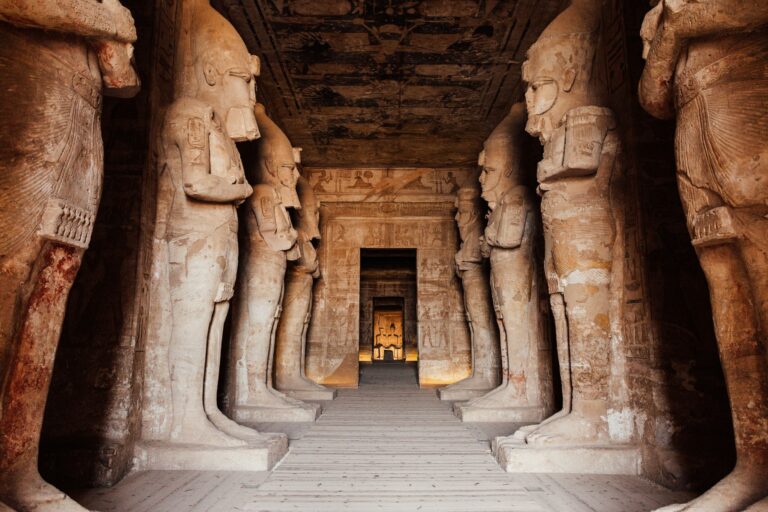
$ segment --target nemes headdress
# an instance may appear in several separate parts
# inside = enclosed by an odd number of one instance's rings
[[[565,90],[569,90],[579,73],[588,78],[581,79],[588,82],[593,67],[601,13],[601,0],[572,0],[571,4],[550,23],[527,52],[527,59],[523,66],[523,79],[529,83],[537,76],[547,75],[553,78],[563,77],[566,83]]]
[[[505,176],[509,176],[519,169],[520,161],[518,151],[527,117],[525,103],[515,103],[509,114],[499,123],[486,140],[484,144],[484,149],[481,155],[481,165],[490,165],[499,170],[503,170]]]

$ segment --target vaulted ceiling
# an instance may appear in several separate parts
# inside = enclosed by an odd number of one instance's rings
[[[266,103],[271,116],[282,126],[295,146],[302,146],[304,165],[353,167],[412,166],[447,167],[473,165],[484,140],[514,102],[522,98],[520,71],[525,52],[552,18],[565,6],[567,0],[213,0],[213,4],[233,22],[252,52],[262,58],[262,75],[259,80],[260,98]]]

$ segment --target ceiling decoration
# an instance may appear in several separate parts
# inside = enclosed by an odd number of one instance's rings
[[[371,167],[392,166],[473,166],[484,139],[507,112],[513,101],[521,98],[520,65],[526,51],[551,19],[563,8],[566,0],[214,0],[214,5],[232,21],[253,53],[262,57],[262,75],[259,81],[260,95],[273,116],[290,137],[294,145],[302,147],[304,164],[311,166]]]

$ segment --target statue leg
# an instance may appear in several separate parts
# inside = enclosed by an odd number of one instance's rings
[[[730,399],[738,462],[732,472],[703,495],[686,505],[675,505],[659,509],[665,512],[681,510],[696,512],[727,512],[745,509],[768,496],[768,363],[766,356],[768,309],[768,255],[765,250],[748,240],[740,242],[741,247],[735,244],[724,244],[699,249],[699,258],[708,280],[720,355]]]
[[[214,303],[222,278],[223,270],[220,258],[226,249],[220,233],[211,233],[207,235],[181,237],[169,243],[171,298],[173,325],[168,355],[171,378],[172,404],[173,408],[171,434],[171,442],[229,447],[246,446],[245,442],[221,431],[210,421],[204,407],[206,358],[209,348],[209,334],[214,323]]]
[[[518,443],[526,440],[527,436],[540,428],[569,414],[572,408],[572,393],[571,370],[570,351],[568,337],[568,327],[563,295],[559,293],[550,295],[550,304],[555,326],[556,345],[562,391],[563,407],[556,413],[538,424],[522,427],[515,432],[511,438],[512,442]],[[503,445],[503,441],[499,443]]]
[[[562,365],[570,370],[566,382],[571,382],[571,410],[548,422],[526,437],[526,442],[536,445],[568,445],[601,443],[608,440],[606,417],[608,406],[608,384],[610,372],[610,320],[609,316],[611,293],[610,285],[612,262],[613,230],[609,204],[598,197],[585,215],[580,208],[578,217],[565,216],[553,222],[553,245],[554,267],[564,286],[563,294],[564,310],[567,327],[559,330],[567,336],[568,355],[564,349],[565,343],[559,342],[559,357],[568,357]]]
[[[15,509],[42,512],[82,512],[86,510],[60,491],[43,480],[38,471],[38,450],[46,401],[68,295],[81,263],[83,251],[58,244],[45,242],[36,238],[12,257],[4,260],[0,269],[0,295],[3,305],[0,326],[0,351],[2,395],[0,406],[0,499]]]

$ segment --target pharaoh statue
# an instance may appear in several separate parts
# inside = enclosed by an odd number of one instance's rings
[[[528,84],[526,99],[528,113],[527,132],[538,137],[544,147],[544,156],[537,169],[545,239],[545,270],[556,329],[556,337],[564,396],[564,409],[538,425],[524,429],[509,441],[522,441],[530,445],[601,447],[610,441],[608,429],[612,325],[615,269],[622,259],[615,256],[619,214],[614,185],[621,176],[620,142],[613,113],[606,106],[605,87],[594,65],[601,2],[592,0],[575,0],[549,25],[529,51],[523,67],[523,78]]]
[[[526,118],[524,105],[519,102],[494,130],[486,141],[479,162],[483,170],[480,176],[482,198],[487,201],[490,211],[484,238],[490,257],[492,298],[500,335],[502,370],[501,384],[488,393],[455,408],[464,421],[523,422],[541,421],[551,411],[553,404],[551,384],[551,356],[548,344],[538,336],[541,311],[539,307],[538,275],[535,256],[538,222],[535,204],[520,163],[521,141]]]
[[[472,357],[472,376],[439,390],[439,395],[442,400],[465,400],[485,394],[499,385],[501,380],[499,337],[495,324],[489,281],[481,249],[481,239],[484,227],[483,216],[483,209],[480,203],[480,191],[477,186],[461,187],[457,193],[456,208],[456,218],[462,245],[455,256],[456,272],[462,281],[465,311],[471,337]]]
[[[0,186],[0,500],[16,511],[69,512],[86,510],[57,489],[44,481],[38,471],[38,452],[43,416],[67,298],[89,243],[101,193],[103,158],[100,121],[102,94],[129,98],[139,90],[139,80],[131,61],[136,34],[132,16],[117,0],[77,0],[0,2],[0,91],[4,92],[1,103]]]
[[[186,469],[216,469],[219,456],[243,458],[257,450],[285,451],[286,439],[279,436],[268,437],[232,421],[220,411],[216,402],[216,390],[222,346],[222,333],[234,287],[238,263],[237,208],[251,193],[235,142],[255,139],[259,133],[253,110],[255,103],[255,78],[258,74],[258,60],[250,55],[236,30],[204,0],[193,0],[183,3],[183,37],[179,44],[176,99],[166,111],[159,140],[159,171],[156,227],[154,236],[160,249],[154,257],[166,264],[170,323],[166,358],[169,372],[168,431],[155,438],[146,436],[142,456],[147,467],[166,470],[187,455],[191,459]]]
[[[236,420],[250,423],[276,421],[314,421],[319,414],[319,407],[287,396],[273,388],[272,370],[277,326],[281,315],[287,260],[295,261],[300,257],[297,245],[298,234],[293,227],[287,208],[299,209],[301,205],[296,189],[299,174],[297,168],[297,153],[284,133],[266,114],[263,105],[257,104],[255,112],[262,136],[258,144],[258,159],[248,171],[254,187],[254,193],[248,202],[245,214],[247,239],[242,251],[244,264],[240,273],[231,344],[231,370],[228,393],[230,413]]]
[[[663,0],[646,17],[642,31],[647,62],[640,83],[640,99],[646,111],[661,119],[677,117],[676,152],[678,186],[695,250],[708,281],[717,339],[731,405],[737,460],[734,470],[706,493],[687,504],[673,505],[660,510],[722,512],[739,510],[768,511],[768,307],[768,96],[768,3],[762,0],[713,0],[705,2]]]
[[[299,177],[297,187],[301,208],[293,216],[296,221],[299,258],[289,266],[286,275],[283,308],[278,324],[275,345],[275,367],[274,376],[276,388],[287,395],[298,399],[309,400],[331,400],[335,398],[336,392],[312,381],[305,374],[306,337],[310,321],[314,280],[320,277],[319,263],[313,241],[320,239],[319,222],[319,205],[311,185],[305,177]]]

